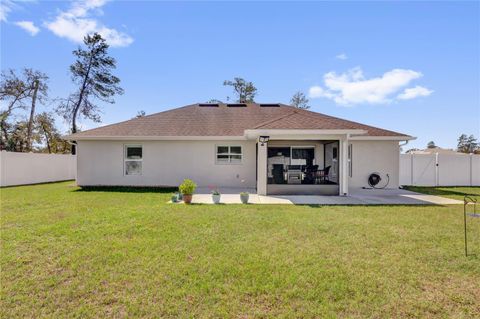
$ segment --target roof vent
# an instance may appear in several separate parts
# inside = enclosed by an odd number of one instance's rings
[[[227,104],[227,107],[246,107],[247,105],[243,103],[238,103],[234,104]]]
[[[260,107],[280,107],[280,104],[260,104]]]
[[[219,104],[217,103],[201,103],[200,102],[199,107],[219,107]]]

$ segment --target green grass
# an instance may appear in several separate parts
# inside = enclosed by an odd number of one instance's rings
[[[171,193],[157,190],[130,191],[120,189],[80,191],[69,182],[19,187],[1,189],[1,273],[0,318],[30,317],[69,318],[194,317],[203,318],[338,317],[377,318],[408,317],[479,318],[480,311],[480,220],[471,219],[472,240],[477,243],[468,259],[463,254],[463,205],[443,206],[328,206],[323,207],[280,205],[198,205],[166,204]]]
[[[416,192],[445,197],[459,200],[463,200],[465,195],[469,195],[471,197],[480,201],[480,187],[430,187],[408,186],[404,186],[405,189],[410,190]]]

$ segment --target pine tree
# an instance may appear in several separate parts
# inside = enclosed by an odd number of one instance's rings
[[[116,60],[112,57],[108,55],[108,45],[104,39],[97,33],[84,37],[84,43],[87,49],[79,48],[72,52],[77,59],[70,67],[73,82],[78,85],[78,89],[59,105],[57,110],[71,125],[71,132],[76,133],[78,129],[77,126],[77,120],[80,115],[84,118],[89,119],[95,122],[100,122],[99,107],[96,103],[98,101],[109,103],[114,103],[113,97],[117,94],[123,94],[123,90],[119,85],[120,79],[112,74],[112,70],[116,68]],[[75,147],[72,147],[72,154],[75,154]]]

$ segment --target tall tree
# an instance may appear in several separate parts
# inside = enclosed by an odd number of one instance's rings
[[[12,125],[8,123],[8,119],[16,109],[26,109],[27,106],[26,101],[31,94],[31,89],[23,79],[17,75],[14,70],[11,69],[7,71],[2,71],[0,86],[0,100],[6,103],[6,109],[2,110],[0,114],[1,138],[0,137],[1,149],[8,148],[10,136],[9,135],[9,131],[12,127]]]
[[[430,141],[429,143],[428,141],[427,148],[432,149],[437,147],[434,141]]]
[[[108,45],[98,32],[84,37],[84,42],[86,49],[80,48],[72,52],[76,58],[75,63],[70,66],[72,80],[78,87],[77,91],[73,93],[65,100],[60,104],[57,110],[71,125],[71,133],[77,133],[77,118],[80,115],[95,122],[100,122],[99,107],[95,102],[97,100],[109,103],[114,103],[113,97],[117,94],[123,94],[123,90],[119,85],[120,79],[111,73],[116,67],[116,60],[112,57],[108,55]],[[75,154],[75,147],[72,147],[72,154]]]
[[[297,91],[292,97],[290,103],[291,105],[301,109],[308,109],[311,107],[308,105],[309,101],[305,94],[303,92]]]
[[[46,146],[38,149],[40,152],[57,153],[69,153],[71,150],[71,146],[67,141],[63,139],[58,129],[56,128],[53,114],[48,112],[42,112],[36,116],[35,120],[35,124],[37,141],[45,145]]]
[[[49,153],[56,153],[57,151],[55,139],[60,136],[55,126],[54,118],[51,113],[43,112],[39,114],[35,117],[36,130],[38,131],[39,139],[44,142]]]
[[[243,103],[253,103],[255,97],[257,93],[257,89],[252,82],[248,82],[243,79],[239,77],[235,77],[233,81],[225,80],[223,84],[225,86],[229,86],[233,87],[234,92],[237,98],[236,102]]]
[[[14,129],[15,132],[18,132],[19,125],[13,125],[8,123],[8,118],[18,109],[27,109],[28,105],[28,101],[30,101],[30,116],[27,125],[25,138],[22,143],[26,144],[20,149],[30,151],[32,147],[32,134],[35,111],[37,101],[44,102],[47,97],[48,86],[47,84],[48,76],[41,72],[29,68],[25,68],[19,77],[14,70],[10,70],[2,72],[2,79],[0,83],[0,100],[6,102],[6,109],[0,112],[1,138],[1,148],[7,148],[10,137],[9,129]],[[19,143],[18,137],[21,136],[17,134],[15,138],[15,143]],[[19,150],[19,147],[14,148]]]
[[[31,88],[32,93],[31,95],[31,99],[30,116],[28,122],[27,128],[26,147],[27,151],[32,151],[32,133],[34,124],[35,116],[36,105],[37,101],[43,103],[48,97],[48,85],[47,83],[48,77],[46,74],[30,69],[25,69],[25,74],[28,84]]]
[[[476,139],[473,135],[467,136],[466,134],[462,134],[458,139],[457,150],[458,152],[467,153],[474,153],[478,150],[480,145],[479,144]]]

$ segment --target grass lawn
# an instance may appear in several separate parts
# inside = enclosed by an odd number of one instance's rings
[[[81,191],[70,182],[49,184],[1,189],[1,318],[32,317],[68,318],[137,317],[232,317],[236,318],[267,317],[374,317],[378,318],[413,317],[480,318],[480,218],[471,223],[476,254],[467,258],[463,255],[463,206],[332,206],[326,207],[279,205],[196,205],[166,204],[170,196],[168,192]]]
[[[439,196],[446,197],[459,200],[463,200],[465,194],[477,199],[480,203],[480,187],[431,187],[409,186],[404,186],[405,189],[410,190],[416,192]]]

